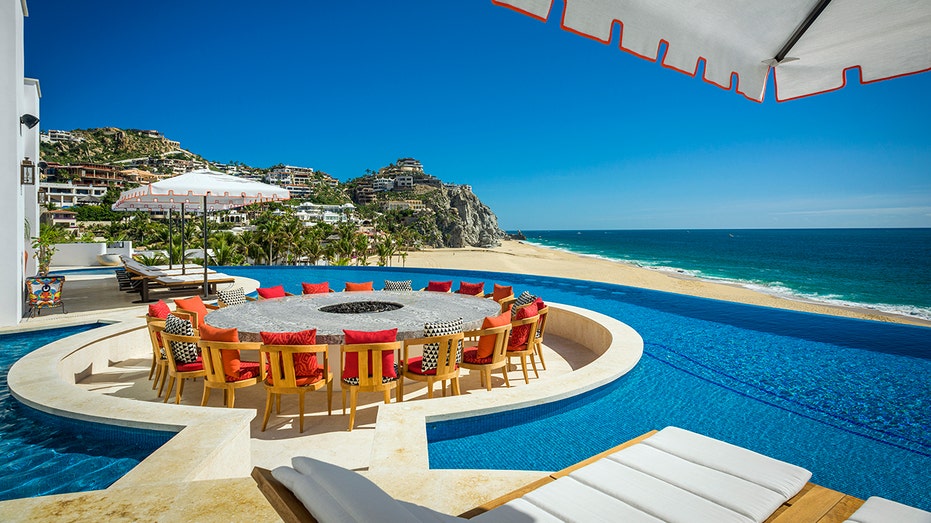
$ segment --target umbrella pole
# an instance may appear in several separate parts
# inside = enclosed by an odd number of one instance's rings
[[[172,211],[169,207],[168,212],[168,244],[169,270],[173,269],[173,262],[172,239]]]
[[[202,221],[203,237],[203,252],[204,256],[203,263],[203,297],[207,298],[209,294],[208,291],[208,273],[207,264],[208,260],[207,247],[207,198],[204,194],[203,201],[203,217]]]
[[[185,259],[186,250],[185,241],[185,204],[183,201],[181,204],[181,217],[180,221],[181,235],[181,257],[182,275],[186,274]]]

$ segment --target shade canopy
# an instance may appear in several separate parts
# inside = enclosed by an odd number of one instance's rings
[[[289,191],[280,187],[208,170],[197,170],[122,192],[119,198],[112,206],[113,210],[180,210],[182,203],[188,211],[201,211],[206,203],[207,211],[231,209],[255,203],[286,200],[290,198]]]
[[[705,61],[703,79],[726,89],[733,89],[750,99],[762,102],[769,72],[773,68],[777,101],[783,101],[838,89],[845,85],[845,70],[859,67],[861,83],[868,83],[931,70],[931,0],[788,0],[766,1],[729,0],[565,0],[562,28],[609,44],[614,21],[621,24],[620,48],[643,58],[655,61],[659,58],[663,65],[694,76],[698,73],[700,61]],[[496,4],[508,7],[542,20],[551,17],[552,0],[491,0]],[[666,43],[666,52],[659,57],[661,43]]]

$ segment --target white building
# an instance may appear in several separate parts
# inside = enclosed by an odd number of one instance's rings
[[[373,190],[377,192],[381,192],[390,191],[394,189],[395,183],[394,179],[388,178],[376,178],[372,183]]]
[[[394,183],[394,188],[398,190],[407,189],[412,189],[414,186],[414,181],[413,176],[409,175],[400,175],[395,178]]]
[[[24,19],[28,12],[25,0],[3,0],[0,4],[0,173],[5,173],[0,178],[0,223],[5,224],[0,233],[0,242],[4,247],[0,252],[0,294],[4,297],[0,302],[0,326],[14,326],[20,322],[23,311],[25,277],[34,275],[36,270],[35,256],[24,237],[38,235],[39,219],[37,196],[38,185],[20,185],[21,164],[28,158],[34,165],[39,159],[39,126],[27,127],[24,122],[31,119],[23,115],[40,118],[39,107],[40,90],[38,80],[24,78]]]
[[[76,205],[97,204],[107,191],[107,185],[88,185],[68,183],[58,183],[40,182],[40,192],[42,199],[41,203],[46,204],[51,203],[63,209],[67,209]]]

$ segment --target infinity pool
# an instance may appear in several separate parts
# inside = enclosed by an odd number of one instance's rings
[[[813,482],[863,498],[876,494],[930,510],[929,477],[931,463],[931,329],[785,311],[585,281],[469,271],[368,268],[223,268],[224,272],[257,279],[265,286],[282,283],[289,292],[300,293],[300,282],[329,281],[331,288],[341,288],[344,282],[373,280],[379,289],[383,279],[412,279],[414,288],[424,287],[429,280],[450,279],[514,285],[516,291],[529,290],[549,301],[581,306],[613,317],[635,328],[645,340],[644,357],[632,372],[609,385],[568,400],[487,416],[431,424],[427,427],[432,468],[490,468],[556,470],[653,429],[676,425],[735,443],[813,470]],[[506,441],[512,452],[499,452]],[[524,442],[517,451],[514,442]]]

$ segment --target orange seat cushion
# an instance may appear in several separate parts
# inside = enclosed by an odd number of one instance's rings
[[[263,288],[257,288],[256,291],[262,298],[266,299],[279,298],[287,296],[286,295],[283,285],[273,286],[275,287]]]
[[[248,379],[243,377],[241,372],[244,364],[241,362],[239,350],[233,350],[225,349],[221,351],[221,357],[225,376],[227,381],[238,381],[242,379]],[[204,341],[233,342],[239,342],[238,331],[236,328],[232,328],[226,329],[214,327],[202,322],[200,329],[200,339]]]
[[[499,302],[503,299],[513,295],[513,286],[503,286],[498,284],[494,284],[493,295],[494,301]]]
[[[329,287],[328,282],[316,283],[310,283],[302,282],[303,294],[308,294],[329,293]]]
[[[427,291],[442,292],[450,292],[452,285],[452,281],[429,281],[426,289]]]
[[[508,350],[519,350],[515,348],[527,344],[531,333],[531,325],[522,325],[512,329],[510,337],[508,341]],[[530,303],[532,304],[519,308],[515,320],[521,320],[536,316],[538,312],[535,303]]]
[[[396,341],[397,333],[397,328],[393,329],[378,331],[364,331],[344,330],[345,339],[344,344],[384,343]],[[358,353],[347,353],[345,356],[345,363],[341,379],[358,378],[359,374],[358,365]],[[394,350],[386,350],[382,352],[382,358],[383,376],[390,378],[397,378],[394,362]],[[369,357],[369,369],[373,367],[370,352]]]
[[[472,283],[461,281],[457,293],[467,295],[473,295],[473,296],[481,294],[484,292],[484,282]]]
[[[490,358],[494,351],[496,335],[484,335],[479,338],[477,346],[477,352],[476,357],[479,359]],[[491,316],[484,318],[481,329],[485,329],[502,326],[511,322],[511,312],[508,310],[497,316]]]
[[[360,291],[373,291],[373,281],[358,283],[348,282],[345,283],[345,291],[353,292]]]
[[[195,312],[198,316],[198,322],[202,325],[199,325],[198,328],[203,325],[207,314],[207,310],[206,306],[199,295],[188,298],[179,298],[174,300],[176,308]]]

